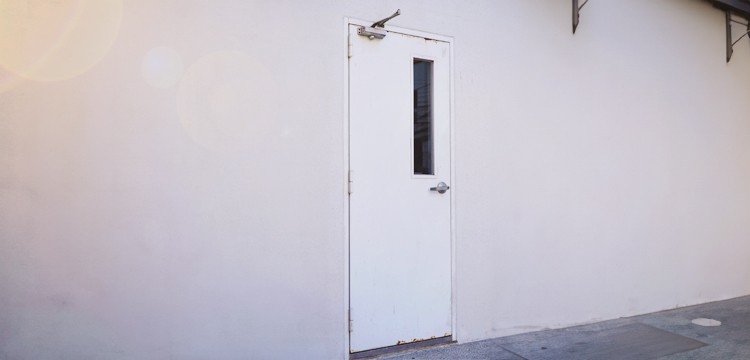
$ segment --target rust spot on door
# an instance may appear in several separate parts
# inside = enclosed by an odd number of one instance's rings
[[[405,340],[399,340],[396,344],[396,345],[400,345],[413,343],[423,341],[435,339],[438,338],[435,336],[433,336],[429,338],[415,338],[409,341]]]

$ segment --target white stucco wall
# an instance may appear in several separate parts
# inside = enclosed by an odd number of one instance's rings
[[[465,341],[634,314],[750,294],[750,120],[748,116],[750,45],[740,41],[730,64],[724,64],[724,13],[699,0],[594,1],[585,6],[577,35],[571,35],[569,1],[154,1],[111,2],[89,13],[66,2],[0,2],[1,22],[12,29],[48,29],[19,43],[0,34],[0,148],[0,359],[139,359],[344,358],[346,346],[345,125],[345,16],[374,20],[401,9],[393,25],[452,36],[455,40],[456,279],[458,341]],[[23,48],[37,68],[23,68]]]
[[[539,2],[485,12],[487,18],[476,19],[478,27],[494,25],[497,36],[476,38],[465,35],[457,39],[456,118],[457,123],[458,273],[459,335],[473,339],[654,311],[750,293],[749,239],[750,235],[750,118],[748,114],[750,50],[746,41],[738,44],[731,64],[724,64],[724,14],[703,1],[599,1],[586,4],[577,34],[555,30],[567,26],[570,20],[558,15],[568,4],[549,5]],[[498,13],[507,16],[493,23],[491,18]],[[515,10],[524,15],[509,16]]]

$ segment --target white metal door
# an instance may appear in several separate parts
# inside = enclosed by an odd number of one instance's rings
[[[382,39],[371,39],[357,34],[357,26],[350,25],[349,93],[350,109],[350,271],[351,351],[355,352],[443,337],[451,336],[451,190],[439,189],[439,182],[451,185],[450,114],[450,43],[390,32]]]

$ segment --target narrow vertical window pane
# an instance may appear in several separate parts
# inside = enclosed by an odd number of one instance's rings
[[[433,62],[428,60],[414,59],[413,66],[413,94],[414,110],[413,123],[414,139],[413,143],[414,159],[414,174],[425,175],[434,175],[433,148],[432,90]]]

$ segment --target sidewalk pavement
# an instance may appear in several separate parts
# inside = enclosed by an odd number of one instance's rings
[[[750,360],[750,296],[664,311],[650,314],[612,320],[567,328],[541,331],[462,344],[451,344],[385,355],[375,358],[379,360],[411,360],[432,359],[470,360],[477,359],[510,360],[638,360],[650,359],[671,360]],[[721,321],[721,326],[714,322],[709,320]]]

